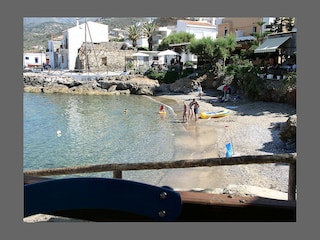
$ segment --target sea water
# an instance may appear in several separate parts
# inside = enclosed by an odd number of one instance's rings
[[[132,163],[166,161],[173,160],[175,153],[174,136],[177,123],[175,114],[169,106],[167,106],[167,114],[163,116],[157,113],[161,104],[149,97],[134,95],[123,95],[101,96],[61,94],[24,93],[23,98],[23,170],[31,170],[83,166],[116,163]],[[123,171],[123,178],[154,184],[165,174],[165,170],[150,171],[143,170],[139,171]],[[112,172],[80,174],[85,175],[103,177],[112,177]]]

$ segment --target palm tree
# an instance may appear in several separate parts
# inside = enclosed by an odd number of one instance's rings
[[[258,21],[253,24],[256,24],[260,26],[260,33],[258,33],[256,32],[251,34],[257,39],[258,42],[258,45],[260,45],[262,41],[263,41],[267,34],[268,33],[263,33],[262,30],[262,26],[267,22],[262,21]]]
[[[153,45],[153,35],[155,32],[157,27],[155,23],[151,22],[147,22],[143,24],[142,29],[144,36],[147,37],[148,43],[148,47],[149,51],[152,51]]]
[[[129,38],[132,42],[133,47],[136,47],[137,45],[137,41],[140,37],[141,35],[139,27],[135,25],[131,25],[126,29],[128,36],[128,40]]]

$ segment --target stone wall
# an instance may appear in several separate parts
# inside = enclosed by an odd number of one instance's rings
[[[130,61],[131,55],[137,51],[134,49],[121,49],[124,43],[118,42],[108,42],[102,43],[97,44],[91,43],[87,43],[87,45],[83,44],[79,50],[78,62],[76,64],[77,68],[86,69],[86,52],[87,54],[88,64],[91,71],[97,71],[95,72],[104,71],[108,71],[115,72],[124,71],[126,62]]]

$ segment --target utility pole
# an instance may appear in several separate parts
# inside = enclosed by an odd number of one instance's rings
[[[40,58],[40,62],[41,66],[40,67],[41,71],[43,71],[43,65],[42,52],[43,48],[44,47],[40,46],[40,55],[41,53]]]
[[[85,68],[88,72],[88,64],[87,49],[87,38],[86,40],[87,36],[87,21],[85,17]]]

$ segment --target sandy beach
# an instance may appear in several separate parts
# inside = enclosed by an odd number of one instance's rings
[[[291,149],[286,149],[285,145],[279,138],[279,123],[285,123],[290,115],[296,114],[296,110],[294,106],[282,103],[262,102],[252,102],[241,98],[233,101],[223,102],[211,102],[222,92],[211,90],[204,94],[200,101],[196,91],[188,94],[172,94],[157,96],[155,98],[160,101],[171,106],[177,115],[177,119],[181,124],[181,128],[177,129],[179,133],[175,140],[178,148],[182,150],[176,157],[176,159],[192,159],[226,157],[226,144],[231,143],[233,148],[234,156],[290,153],[296,151]],[[250,192],[249,186],[257,192],[259,189],[263,196],[268,196],[268,192],[276,198],[283,199],[287,199],[288,183],[288,166],[279,164],[252,164],[250,165],[224,166],[208,167],[202,167],[187,169],[177,169],[169,170],[168,174],[164,176],[159,185],[167,185],[179,190],[205,190],[215,193],[220,193],[235,190],[235,187],[245,189]],[[230,114],[224,117],[207,119],[189,119],[187,123],[182,123],[183,105],[183,101],[190,102],[194,97],[200,104],[199,112],[216,111],[227,108]]]

